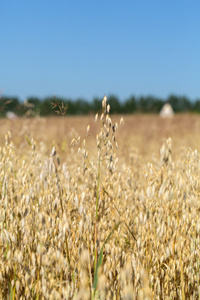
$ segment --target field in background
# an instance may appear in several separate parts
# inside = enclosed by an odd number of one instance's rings
[[[82,117],[19,119],[12,120],[0,119],[0,299],[71,299],[76,300],[91,299],[200,299],[200,203],[200,161],[198,152],[200,151],[200,117],[195,115],[177,115],[169,120],[152,115],[132,115],[124,117],[124,124],[119,125],[121,116],[115,116],[110,119],[106,112],[108,108],[103,100],[103,125],[99,118],[95,123],[94,116]]]
[[[160,152],[160,148],[164,140],[171,136],[172,140],[172,153],[174,158],[180,157],[189,148],[200,150],[200,115],[177,115],[172,118],[162,118],[157,115],[132,115],[124,117],[124,126],[121,126],[117,132],[116,136],[119,146],[117,153],[122,159],[128,162],[132,153],[136,151],[146,161],[159,158]],[[71,140],[74,136],[80,136],[82,141],[85,138],[91,151],[96,145],[96,135],[100,128],[100,124],[95,122],[94,116],[79,116],[77,117],[70,117],[62,118],[58,117],[42,118],[7,120],[9,119],[0,119],[0,144],[4,143],[4,137],[9,129],[12,134],[12,140],[19,149],[23,149],[28,145],[25,137],[32,138],[40,145],[42,144],[46,152],[49,153],[53,145],[57,145],[57,149],[64,160],[66,151],[69,147]],[[116,116],[111,119],[119,122],[121,116]],[[86,129],[89,123],[91,129],[88,135]]]

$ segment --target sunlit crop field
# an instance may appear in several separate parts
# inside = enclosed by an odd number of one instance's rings
[[[121,116],[109,116],[105,98],[101,113],[97,116],[79,117],[64,117],[5,120],[1,118],[0,147],[0,299],[200,299],[200,293],[200,245],[200,163],[199,159],[200,143],[200,117],[196,115],[180,115],[164,119],[156,115],[139,115]]]
[[[193,115],[181,114],[171,118],[162,118],[157,115],[131,115],[111,116],[113,122],[119,122],[122,116],[124,119],[124,125],[119,127],[116,133],[117,140],[119,145],[118,149],[115,149],[120,160],[128,160],[135,150],[145,161],[151,160],[154,158],[159,159],[160,148],[162,144],[168,137],[172,137],[173,145],[172,156],[177,159],[190,148],[200,150],[200,115]],[[26,137],[33,138],[37,143],[37,147],[43,146],[43,150],[45,149],[47,155],[50,151],[52,146],[56,145],[60,155],[65,160],[69,154],[67,150],[73,137],[80,136],[81,140],[86,139],[88,146],[96,149],[96,135],[100,130],[101,125],[100,122],[95,122],[94,116],[79,116],[75,117],[69,117],[63,118],[59,117],[49,118],[23,118],[14,120],[0,119],[0,142],[3,146],[5,135],[9,129],[12,134],[12,140],[16,147],[16,152],[27,147]],[[86,128],[90,123],[90,131],[87,135]]]

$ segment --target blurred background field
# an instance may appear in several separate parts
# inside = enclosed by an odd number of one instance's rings
[[[128,115],[124,116],[124,125],[120,126],[116,136],[119,147],[115,150],[122,161],[130,162],[132,156],[136,153],[145,161],[151,161],[154,159],[158,159],[160,155],[159,151],[163,141],[170,137],[172,138],[172,155],[174,159],[180,158],[187,151],[189,147],[193,150],[200,150],[200,118],[198,115],[186,114],[180,114],[170,118],[162,118],[157,115],[139,115]],[[73,137],[80,137],[82,142],[86,138],[88,148],[92,151],[96,145],[96,135],[100,128],[99,122],[96,123],[93,115],[87,116],[68,116],[63,118],[59,117],[54,117],[44,118],[40,117],[36,118],[20,118],[12,120],[6,119],[0,119],[0,128],[1,126],[0,141],[1,145],[4,144],[4,137],[8,130],[11,132],[13,141],[16,146],[16,151],[22,151],[28,145],[27,140],[34,139],[42,150],[48,155],[53,145],[56,145],[57,150],[64,161],[67,157],[70,144]],[[122,116],[118,115],[112,117],[113,120],[118,122]],[[87,135],[86,128],[90,123],[90,131]]]

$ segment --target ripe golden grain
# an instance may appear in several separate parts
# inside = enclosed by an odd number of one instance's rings
[[[112,121],[109,115],[110,108],[105,95],[102,104],[102,110],[100,120],[96,114],[95,120],[99,125],[99,132],[93,132],[92,126],[85,127],[84,141],[74,130],[70,132],[71,146],[59,147],[54,141],[49,148],[39,140],[27,137],[28,146],[14,146],[10,131],[6,135],[0,150],[0,298],[25,299],[172,299],[197,299],[200,295],[199,257],[200,253],[200,206],[199,202],[200,188],[200,164],[198,151],[190,149],[173,161],[172,139],[168,138],[161,144],[160,157],[147,164],[132,146],[128,159],[121,161],[123,156],[117,157],[123,146],[117,136],[118,124]],[[95,288],[95,270],[102,250],[103,255],[102,262],[97,271],[98,282]],[[87,146],[90,137],[89,133],[96,137],[96,148]],[[121,118],[120,125],[125,124]]]

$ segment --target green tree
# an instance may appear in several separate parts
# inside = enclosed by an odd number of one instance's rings
[[[164,102],[160,99],[156,98],[152,96],[145,96],[147,97],[141,96],[139,99],[138,104],[138,108],[140,112],[145,113],[158,113],[162,107],[163,103]]]
[[[49,97],[45,98],[41,103],[40,108],[40,114],[41,116],[45,116],[54,115],[55,113],[52,108],[52,104],[55,100],[55,98],[53,97]]]
[[[102,99],[95,97],[93,100],[92,104],[91,105],[91,110],[95,113],[99,112],[101,110],[102,104]]]
[[[79,115],[84,115],[88,114],[90,110],[90,106],[88,102],[86,100],[82,99],[77,99],[79,100],[76,100],[74,104],[76,109],[76,114]]]
[[[197,99],[192,106],[192,110],[193,112],[197,112],[200,113],[200,99]]]
[[[191,108],[191,103],[187,97],[183,96],[170,95],[167,100],[171,105],[175,113],[176,112],[186,112],[190,110]]]
[[[110,113],[113,114],[122,113],[122,108],[120,103],[117,97],[113,95],[112,95],[108,97],[108,104],[109,104],[111,108]]]
[[[126,100],[122,106],[122,109],[123,113],[132,113],[136,112],[137,108],[137,101],[135,97],[133,96],[132,96]]]
[[[1,100],[1,104],[4,108],[4,110],[5,112],[10,111],[15,111],[15,113],[19,104],[19,101],[17,97],[2,97]]]

